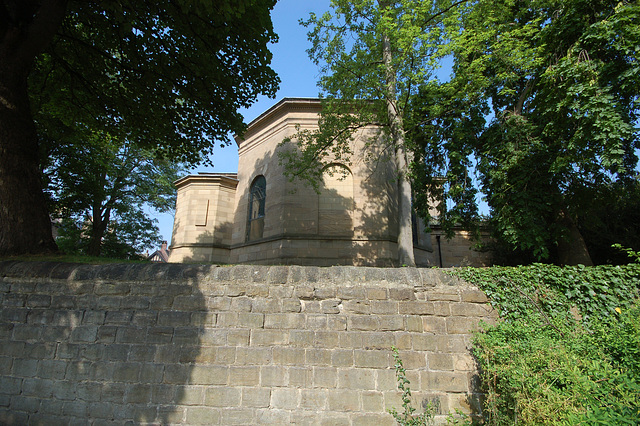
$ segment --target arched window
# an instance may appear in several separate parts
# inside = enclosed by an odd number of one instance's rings
[[[249,196],[249,206],[247,227],[246,240],[249,241],[259,239],[263,237],[265,212],[266,192],[266,179],[262,176],[257,176],[254,180],[251,186]]]
[[[351,235],[353,232],[353,225],[352,214],[354,203],[353,176],[348,168],[339,164],[333,164],[326,167],[323,172],[323,182],[319,197],[319,235]]]

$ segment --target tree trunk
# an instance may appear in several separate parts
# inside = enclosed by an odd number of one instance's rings
[[[27,91],[27,70],[11,64],[4,55],[0,55],[0,255],[13,255],[27,253],[40,253],[51,252],[57,249],[52,236],[52,228],[40,177],[37,133],[31,114]]]
[[[571,219],[569,215],[562,211],[559,218],[559,222],[568,232],[567,238],[558,240],[558,258],[560,265],[576,265],[581,264],[587,266],[592,266],[593,264],[585,242],[574,220]]]
[[[107,208],[105,211],[104,218],[102,214],[101,203],[93,206],[93,214],[90,238],[86,253],[91,256],[100,256],[101,252],[103,238],[110,219],[110,213],[111,209]]]
[[[0,256],[28,253],[43,253],[57,250],[52,234],[51,224],[40,177],[38,150],[38,138],[29,103],[27,81],[34,60],[52,39],[65,14],[67,0],[50,0],[42,2],[31,0],[0,3]]]
[[[388,36],[385,32],[382,37],[383,41],[383,60],[385,67],[387,90],[387,114],[391,127],[391,132],[396,152],[396,165],[398,176],[398,198],[399,220],[398,249],[398,261],[401,266],[415,266],[415,260],[413,247],[412,226],[411,186],[406,175],[407,167],[407,160],[405,142],[405,136],[402,117],[397,108],[396,77],[392,62],[391,44]]]

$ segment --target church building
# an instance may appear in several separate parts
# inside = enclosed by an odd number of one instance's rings
[[[350,161],[335,161],[325,168],[319,192],[299,180],[290,181],[285,175],[278,153],[280,149],[292,149],[280,143],[300,130],[317,130],[321,103],[319,99],[285,98],[250,123],[244,135],[237,137],[239,160],[237,173],[201,173],[184,177],[176,181],[177,199],[169,262],[205,262],[225,264],[247,264],[398,266],[398,187],[394,161],[376,144],[366,144],[378,134],[374,128],[362,130],[352,142]],[[459,230],[452,240],[445,239],[437,226],[427,233],[422,221],[414,217],[413,235],[415,260],[418,266],[435,266],[486,265],[489,260],[487,254],[473,250],[468,233]]]

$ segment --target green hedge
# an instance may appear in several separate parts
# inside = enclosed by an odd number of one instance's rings
[[[495,326],[486,326],[474,339],[473,352],[477,359],[486,398],[483,416],[485,424],[495,425],[532,424],[640,424],[640,306],[639,300],[640,278],[640,265],[584,267],[560,267],[549,265],[536,264],[516,268],[498,267],[481,269],[469,268],[453,270],[453,274],[482,288],[503,319]]]

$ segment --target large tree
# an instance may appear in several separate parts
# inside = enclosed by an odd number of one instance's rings
[[[473,212],[474,181],[470,178],[461,183],[460,176],[471,176],[472,159],[477,161],[476,167],[481,187],[491,208],[492,222],[496,237],[512,248],[528,251],[539,259],[554,259],[563,264],[592,263],[579,224],[604,201],[601,192],[627,185],[635,192],[634,174],[637,163],[640,80],[640,5],[637,1],[588,0],[479,0],[461,10],[461,30],[450,40],[454,61],[452,80],[448,84],[426,84],[414,104],[412,122],[416,130],[412,138],[420,143],[416,167],[425,180],[439,173],[445,177],[445,198],[463,201],[452,203],[462,215]]]
[[[276,0],[247,0],[145,1],[1,0],[0,5],[0,255],[55,250],[49,218],[40,178],[38,132],[33,117],[47,129],[84,127],[151,150],[157,155],[195,164],[208,156],[217,142],[226,143],[228,132],[241,133],[244,127],[238,108],[249,106],[259,94],[274,95],[278,84],[277,76],[269,66],[271,56],[266,45],[276,40],[269,13]]]
[[[113,257],[130,257],[160,243],[157,227],[149,214],[150,208],[163,212],[171,211],[175,205],[175,188],[173,184],[185,171],[179,163],[166,159],[157,158],[152,151],[142,149],[126,141],[119,141],[108,134],[87,132],[82,137],[58,139],[53,143],[43,144],[48,147],[46,156],[45,173],[53,218],[60,222],[57,241],[59,247],[65,252],[79,252],[94,256],[103,254]]]
[[[420,0],[385,1],[359,0],[355,1],[332,0],[333,14],[327,13],[322,16],[312,15],[303,25],[310,27],[309,38],[312,43],[309,55],[321,69],[322,76],[319,82],[324,102],[317,132],[302,131],[290,139],[297,141],[297,150],[289,151],[285,154],[289,175],[317,182],[326,163],[338,159],[348,159],[351,154],[349,144],[358,130],[372,125],[380,129],[380,134],[371,141],[391,153],[396,163],[399,215],[398,264],[415,265],[411,228],[412,194],[408,173],[408,153],[404,120],[409,100],[418,85],[432,76],[438,64],[438,55],[442,42],[443,19],[447,16],[445,12],[454,6],[455,2],[436,2]]]

